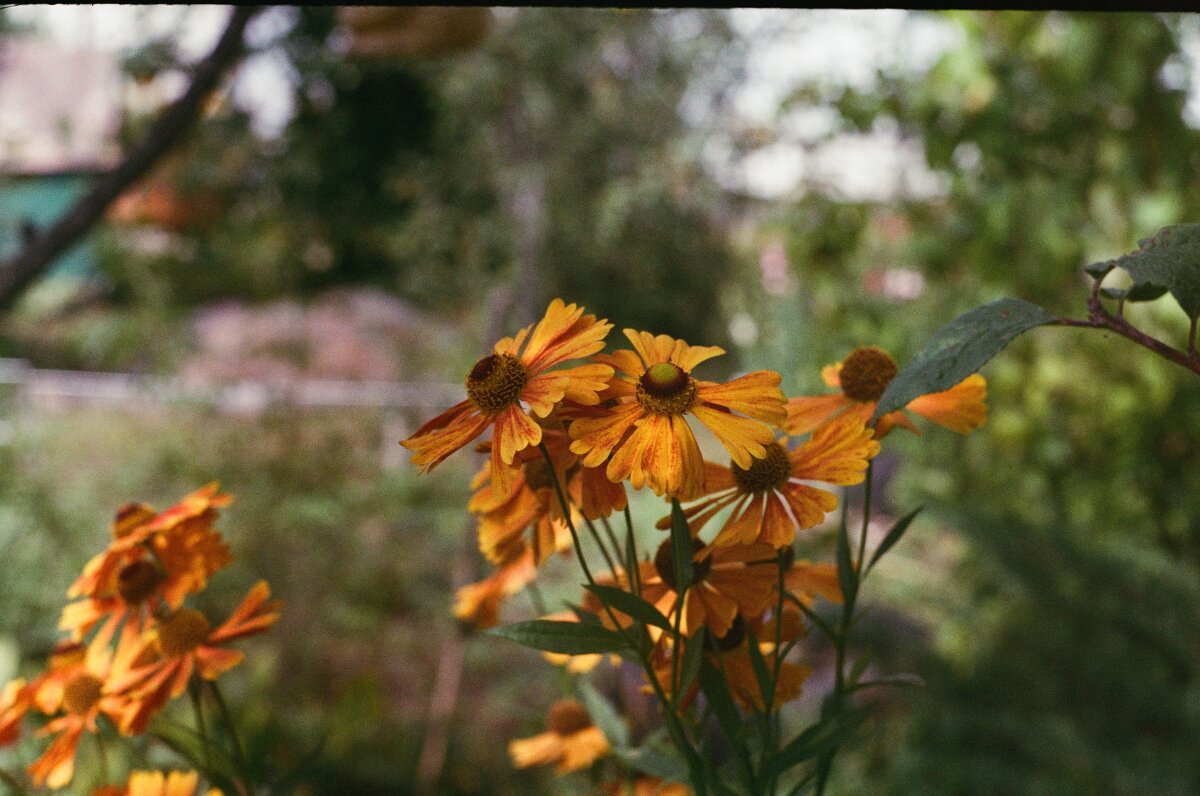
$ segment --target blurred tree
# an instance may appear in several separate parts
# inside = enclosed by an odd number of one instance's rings
[[[184,251],[150,257],[152,272],[176,301],[192,302],[219,295],[306,291],[349,282],[377,284],[426,303],[446,307],[477,305],[495,280],[512,280],[512,303],[527,312],[561,294],[626,323],[715,343],[725,339],[717,298],[733,264],[719,188],[698,164],[707,126],[721,122],[717,107],[737,73],[740,50],[724,12],[576,11],[533,9],[504,12],[480,49],[437,62],[341,57],[330,43],[339,33],[332,10],[304,8],[277,45],[293,67],[295,116],[277,140],[260,141],[251,134],[246,116],[228,105],[178,166],[177,183],[224,196],[226,211],[216,223],[191,231]],[[132,264],[124,250],[110,258],[114,279],[129,293],[144,292],[145,261]],[[702,109],[700,128],[682,115],[685,103]],[[162,48],[132,62],[144,69]]]

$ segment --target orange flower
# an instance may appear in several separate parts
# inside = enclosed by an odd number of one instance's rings
[[[752,544],[727,547],[706,547],[703,542],[695,539],[694,579],[684,598],[684,611],[680,624],[681,632],[690,636],[699,626],[706,626],[717,636],[725,634],[739,613],[755,616],[768,608],[778,577],[776,550],[768,544]],[[653,561],[643,562],[640,569],[643,599],[653,604],[673,622],[677,595],[672,566],[672,543],[668,539],[659,548]]]
[[[558,773],[567,773],[587,767],[610,752],[610,745],[599,728],[594,726],[584,706],[576,700],[561,700],[552,705],[548,713],[547,731],[536,736],[510,741],[509,751],[515,766],[521,768],[537,765],[556,764]]]
[[[656,777],[644,776],[638,776],[633,782],[631,791],[629,783],[622,781],[607,782],[603,786],[603,792],[611,796],[666,796],[690,796],[694,793],[688,786],[677,782],[669,782]]]
[[[554,371],[550,369],[567,361],[587,357],[600,351],[612,324],[583,313],[584,309],[554,298],[539,324],[521,330],[515,337],[502,339],[493,347],[493,353],[476,362],[465,380],[468,398],[421,426],[414,435],[400,444],[414,451],[413,462],[427,472],[492,426],[492,475],[504,485],[509,472],[503,465],[511,465],[518,450],[541,443],[542,429],[522,406],[523,402],[535,416],[544,418],[565,398],[588,406],[599,402],[598,392],[606,388],[613,369],[605,364],[588,363]]]
[[[129,711],[123,716],[119,725],[124,732],[141,732],[151,716],[169,700],[182,695],[193,672],[198,671],[203,678],[212,680],[242,662],[244,653],[223,646],[229,641],[263,632],[278,620],[280,603],[267,601],[271,591],[265,581],[259,581],[225,622],[214,630],[203,613],[189,608],[181,608],[157,622],[156,626],[145,634],[141,643],[138,658],[152,655],[159,658],[112,679],[106,687],[107,691],[119,693],[128,690],[138,699],[137,709]]]
[[[166,775],[157,771],[134,771],[130,775],[126,786],[109,786],[96,791],[92,796],[148,796],[196,796],[199,775],[193,771],[185,772],[173,771]],[[206,791],[206,796],[223,796],[219,789],[213,788]]]
[[[89,648],[86,659],[62,671],[64,678],[61,694],[61,707],[66,714],[53,719],[42,728],[38,735],[57,735],[40,757],[26,769],[35,785],[56,788],[64,787],[73,777],[75,756],[80,739],[85,731],[92,733],[98,732],[97,720],[102,713],[117,723],[123,714],[135,706],[136,697],[124,694],[105,693],[104,687],[112,675],[112,660],[106,649]]]
[[[510,561],[503,563],[488,577],[481,581],[467,585],[457,590],[453,613],[458,620],[482,630],[499,624],[499,611],[504,600],[525,588],[536,577],[536,568],[532,551],[521,542],[523,550]]]
[[[690,373],[699,363],[725,353],[720,347],[694,347],[674,338],[626,329],[625,333],[635,351],[624,349],[597,360],[609,362],[623,375],[613,381],[609,390],[617,402],[609,412],[598,417],[581,417],[570,424],[571,450],[584,456],[583,465],[596,468],[608,459],[606,473],[614,483],[628,478],[637,489],[648,483],[656,493],[686,498],[697,494],[702,487],[703,463],[696,440],[684,417],[690,413],[719,439],[739,466],[750,468],[753,458],[762,458],[774,437],[767,423],[781,423],[786,416],[779,374],[768,371],[756,371],[724,384],[696,380]]]
[[[716,644],[720,657],[719,666],[725,677],[736,700],[746,709],[762,710],[766,702],[751,660],[749,644],[754,643],[746,627],[753,625],[760,653],[771,668],[777,632],[781,643],[786,643],[804,634],[805,629],[797,611],[785,610],[782,627],[777,627],[775,621],[760,619],[750,623],[738,620],[724,636],[717,639]],[[801,696],[804,683],[812,672],[811,667],[782,660],[773,694],[772,708]]]
[[[788,401],[785,428],[790,434],[801,434],[809,432],[831,417],[845,411],[851,411],[867,421],[874,412],[879,399],[888,385],[898,372],[897,363],[884,351],[876,347],[860,347],[851,352],[843,362],[826,366],[821,373],[827,386],[842,388],[840,393],[795,398]],[[929,420],[959,433],[967,433],[983,424],[986,417],[986,381],[980,374],[973,374],[948,390],[918,397],[901,410],[891,412],[881,417],[876,424],[876,437],[881,438],[898,426],[920,433],[903,411],[908,409]]]
[[[767,447],[767,455],[744,469],[733,462],[729,468],[705,462],[705,498],[685,509],[692,532],[697,533],[710,518],[732,504],[733,510],[712,543],[718,546],[763,542],[780,549],[791,544],[797,531],[817,526],[837,504],[837,498],[830,492],[810,485],[804,481],[818,481],[841,485],[857,484],[863,481],[868,460],[878,452],[879,444],[857,415],[846,413],[817,429],[810,439],[789,452],[781,439]],[[658,528],[670,527],[670,516],[658,521]]]

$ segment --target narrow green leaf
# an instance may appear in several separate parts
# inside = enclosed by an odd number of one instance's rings
[[[855,570],[852,562],[847,529],[844,524],[839,529],[838,534],[836,552],[837,573],[844,600],[851,603],[856,598],[858,574]]]
[[[1200,317],[1200,224],[1180,224],[1162,228],[1150,237],[1139,241],[1139,248],[1110,262],[1128,273],[1136,285],[1156,286],[1168,290],[1190,318]]]
[[[634,619],[643,623],[656,626],[668,631],[672,629],[670,622],[656,607],[639,596],[614,586],[586,584],[585,588],[593,593],[610,607],[627,615]]]
[[[697,632],[687,639],[683,659],[681,663],[679,690],[681,694],[686,692],[698,675],[703,655],[703,651],[706,640],[706,630],[702,625]]]
[[[772,676],[767,667],[765,660],[762,655],[757,635],[752,626],[746,625],[749,636],[749,642],[746,646],[751,663],[763,700],[764,705],[773,705],[775,684]]]
[[[869,663],[872,656],[872,651],[868,650],[865,654],[858,658],[852,668],[848,681],[852,686],[857,683],[859,679],[865,671]]]
[[[232,788],[239,776],[237,766],[223,747],[213,741],[202,737],[194,729],[159,716],[146,734],[164,744],[189,762],[194,769],[202,773],[206,779],[218,785],[223,789]]]
[[[919,507],[897,521],[887,533],[873,554],[868,565],[868,570],[893,547],[904,535],[914,518],[922,511],[924,507]]]
[[[699,674],[701,688],[710,705],[723,732],[734,745],[738,746],[743,733],[743,719],[734,701],[727,682],[720,672],[707,656],[702,656]]]
[[[671,533],[672,567],[677,593],[681,595],[691,586],[694,576],[694,565],[692,560],[694,553],[694,545],[689,525],[678,500],[671,498]]]
[[[602,624],[599,616],[575,604],[567,603],[568,606],[572,611],[581,623],[596,625]]]
[[[626,645],[619,635],[601,626],[580,622],[564,622],[538,619],[494,628],[488,633],[515,641],[525,646],[538,650],[572,655],[613,652],[623,649]]]
[[[820,722],[811,726],[791,741],[773,760],[773,768],[777,775],[800,763],[831,751],[849,741],[874,709],[874,702],[839,714],[828,721]]]
[[[890,382],[880,399],[872,419],[876,420],[883,415],[901,408],[920,396],[947,390],[977,371],[1017,336],[1028,329],[1055,322],[1056,318],[1037,306],[1019,299],[1003,298],[975,308],[961,315],[936,331],[915,358]]]
[[[628,726],[606,698],[602,696],[589,681],[580,677],[577,682],[581,698],[593,722],[601,731],[614,749],[628,748],[630,741]]]

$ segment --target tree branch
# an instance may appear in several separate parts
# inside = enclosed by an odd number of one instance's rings
[[[193,80],[187,91],[161,114],[152,127],[115,168],[99,177],[86,194],[81,197],[52,225],[34,234],[19,253],[0,266],[0,309],[8,309],[26,288],[54,263],[56,259],[88,233],[114,200],[142,177],[167,153],[181,141],[200,116],[204,102],[216,87],[222,75],[240,58],[244,51],[243,36],[248,23],[262,8],[257,6],[239,6],[234,8],[227,26],[212,51],[195,67]]]

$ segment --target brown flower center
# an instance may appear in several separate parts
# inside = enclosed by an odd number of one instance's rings
[[[636,399],[641,407],[650,413],[668,415],[682,415],[695,404],[697,392],[696,383],[683,369],[673,363],[663,362],[650,366],[640,378],[637,385]]]
[[[654,558],[655,569],[666,585],[673,590],[678,591],[677,584],[674,576],[673,557],[673,544],[669,538],[658,549]],[[699,561],[693,561],[693,586],[703,581],[711,570],[711,558],[707,557]],[[694,538],[694,552],[698,553],[706,546],[704,542]]]
[[[731,463],[731,472],[736,485],[741,492],[748,494],[757,494],[781,488],[787,483],[791,473],[791,463],[786,450],[779,442],[766,446],[765,458],[753,459],[749,469],[744,469],[735,463]]]
[[[154,564],[149,561],[143,559],[127,565],[120,570],[117,577],[117,590],[120,597],[127,605],[134,606],[142,603],[151,597],[164,580],[164,576]]]
[[[739,647],[745,639],[747,634],[745,622],[740,615],[735,617],[731,626],[725,635],[717,639],[715,643],[718,649],[723,652],[729,652]]]
[[[898,366],[888,353],[877,347],[860,347],[851,352],[844,361],[839,376],[844,394],[851,399],[861,401],[876,401],[881,397],[887,386],[898,373]]]
[[[471,370],[466,380],[466,388],[471,401],[482,411],[489,414],[494,414],[507,407],[517,403],[521,393],[529,378],[528,369],[516,357],[509,354],[492,354],[478,361]]]
[[[100,700],[103,684],[101,680],[87,673],[79,673],[74,676],[65,684],[63,692],[63,705],[69,713],[82,716],[88,713],[96,704]]]
[[[549,730],[561,736],[569,736],[592,726],[592,722],[585,708],[580,702],[570,699],[565,699],[554,703],[549,710],[547,724]]]
[[[211,625],[203,614],[193,609],[183,608],[159,622],[157,630],[157,640],[159,649],[164,657],[177,657],[185,655],[193,651],[207,639],[211,631]]]

